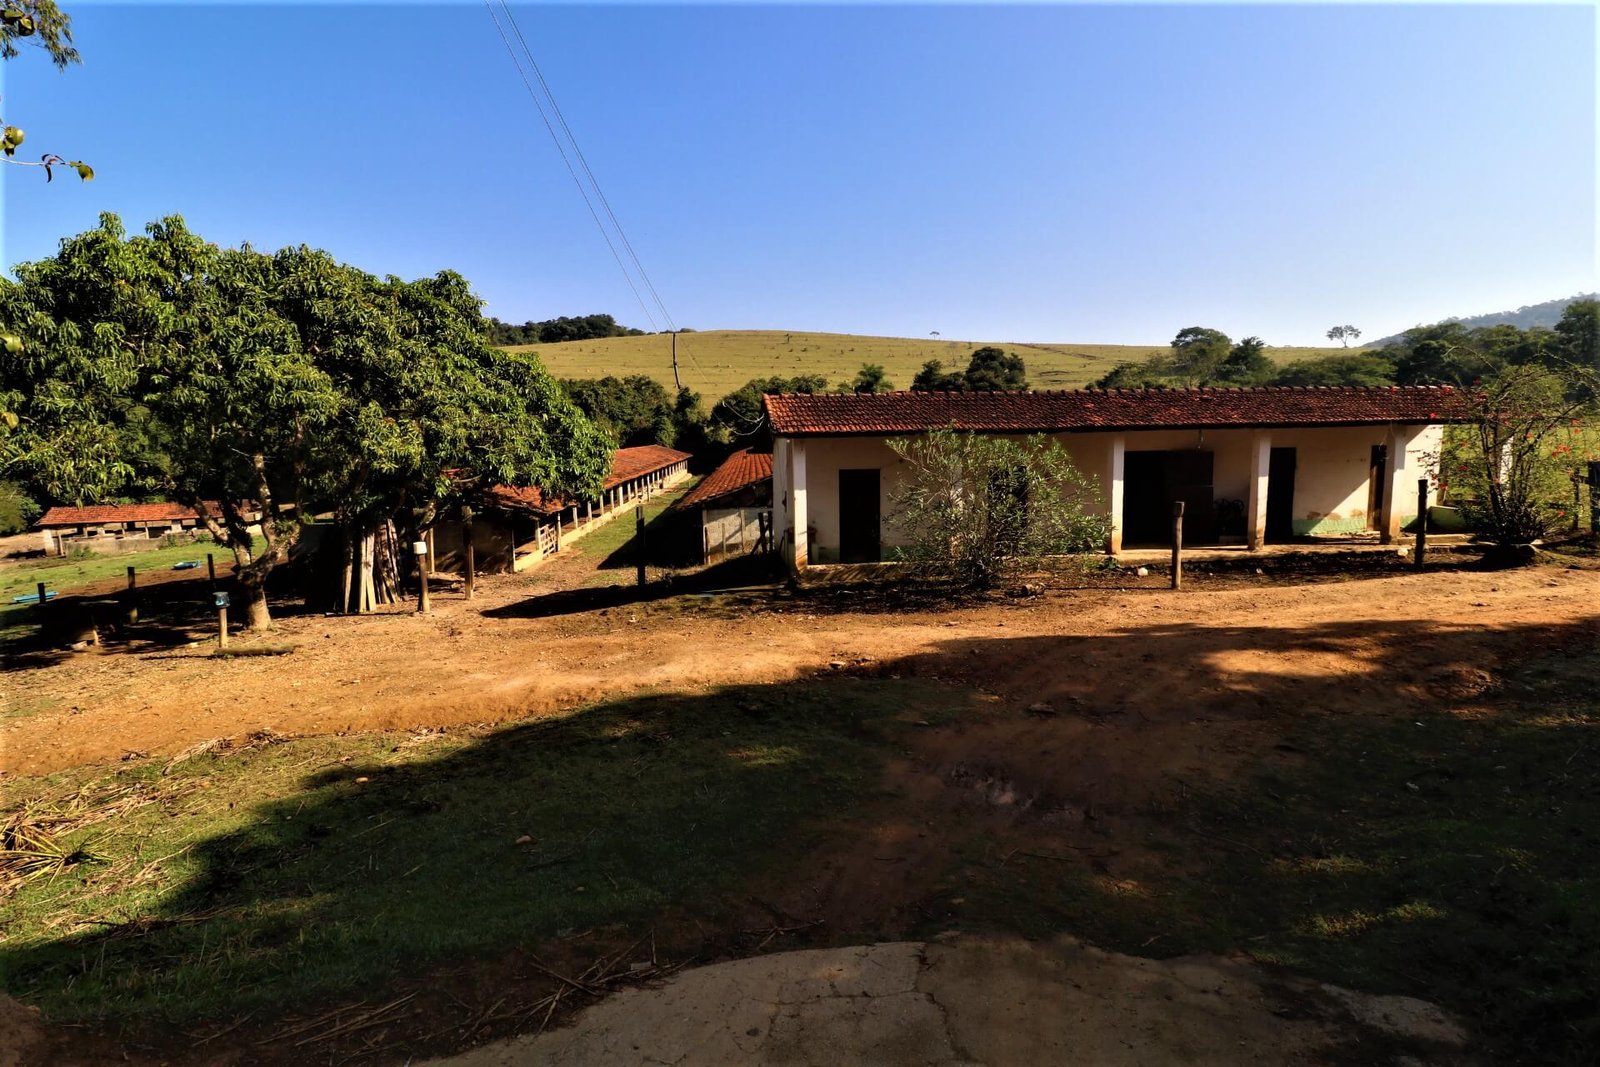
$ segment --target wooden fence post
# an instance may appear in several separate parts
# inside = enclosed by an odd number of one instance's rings
[[[207,564],[208,579],[212,591],[214,591],[216,579],[215,578],[214,555],[208,552],[206,556]]]
[[[1185,508],[1185,501],[1174,501],[1173,508],[1173,535],[1171,551],[1171,588],[1176,590],[1181,588],[1182,572],[1182,551],[1183,519]]]
[[[46,582],[38,582],[36,587],[37,589],[39,612],[42,619],[45,615],[47,599]]]
[[[1421,478],[1418,482],[1418,514],[1417,521],[1418,525],[1416,537],[1414,567],[1420,570],[1423,566],[1426,549],[1426,540],[1428,516],[1428,489],[1429,483],[1427,478]]]
[[[228,625],[228,595],[224,594],[216,598],[218,625],[218,650],[227,649],[229,640]]]
[[[643,505],[636,506],[636,538],[637,542],[636,571],[637,586],[643,587],[646,583],[646,539],[644,512]]]
[[[130,566],[126,567],[127,575],[127,603],[124,616],[128,624],[137,623],[139,618],[139,610],[136,589],[136,566]]]
[[[428,543],[425,534],[413,542],[414,556],[416,560],[419,583],[419,591],[418,612],[424,614],[428,613],[430,609],[429,573],[431,566],[428,557]]]
[[[473,514],[471,507],[463,507],[462,512],[465,577],[464,591],[466,600],[472,600],[475,595],[475,552]]]

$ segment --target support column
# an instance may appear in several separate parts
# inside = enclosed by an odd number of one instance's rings
[[[1125,473],[1125,434],[1112,435],[1106,471],[1104,494],[1108,511],[1109,527],[1106,550],[1111,556],[1120,553],[1122,547]]]
[[[792,567],[797,573],[808,565],[809,549],[806,458],[805,443],[803,439],[793,439],[790,446],[791,468],[791,518],[793,525],[793,552]]]
[[[1259,432],[1252,436],[1250,451],[1251,468],[1250,472],[1246,519],[1246,545],[1252,551],[1260,549],[1265,543],[1271,447],[1271,437],[1269,433]]]
[[[1388,484],[1385,489],[1385,498],[1379,525],[1381,544],[1391,544],[1399,539],[1402,525],[1402,513],[1413,483],[1421,468],[1408,462],[1406,451],[1416,431],[1409,427],[1391,426],[1386,437],[1387,477]]]

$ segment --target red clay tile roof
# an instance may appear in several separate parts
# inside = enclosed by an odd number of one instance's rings
[[[1465,418],[1464,394],[1447,386],[1390,386],[1386,387],[1298,387],[1076,390],[1033,392],[900,392],[876,394],[767,394],[762,400],[774,433],[782,436],[915,433],[945,427],[988,432],[1060,432],[1106,430],[1224,428],[1452,422]]]
[[[559,496],[546,497],[538,486],[515,488],[496,484],[484,491],[484,505],[517,511],[525,511],[545,515],[553,515],[572,505],[573,501]]]
[[[679,509],[691,508],[733,493],[772,478],[773,456],[769,453],[759,453],[747,448],[735,452],[677,503]]]
[[[692,455],[657,445],[647,445],[619,449],[614,452],[611,471],[601,487],[606,490],[689,459]],[[547,515],[554,515],[578,502],[575,498],[546,493],[538,486],[518,488],[496,485],[484,491],[487,505]]]
[[[668,467],[691,458],[690,454],[659,445],[647,445],[617,449],[614,454],[611,473],[603,484],[603,488],[608,489],[625,482]]]
[[[173,521],[198,519],[197,515],[191,508],[175,503],[148,503],[120,505],[97,505],[82,507],[55,506],[48,509],[35,525],[39,527],[94,525],[117,523]]]

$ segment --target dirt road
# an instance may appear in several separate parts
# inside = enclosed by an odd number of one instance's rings
[[[1134,709],[1149,727],[1138,759],[1161,759],[1176,735],[1164,729],[1207,717],[1247,718],[1248,710],[1285,702],[1308,711],[1336,714],[1391,706],[1421,692],[1470,700],[1486,668],[1520,656],[1527,643],[1565,631],[1592,634],[1600,611],[1600,571],[1541,567],[1512,572],[1465,571],[1305,585],[1239,582],[1172,592],[1155,587],[1052,593],[1019,602],[886,614],[790,601],[685,596],[580,609],[524,576],[485,580],[475,602],[441,594],[431,616],[287,617],[269,642],[295,648],[289,655],[224,660],[211,658],[207,645],[123,652],[114,644],[42,666],[11,666],[0,679],[0,770],[23,775],[116,760],[126,753],[170,754],[201,740],[267,729],[294,734],[321,734],[488,722],[554,712],[628,692],[787,681],[838,663],[849,669],[913,672],[974,682],[1003,700],[1094,707],[1107,714]]]

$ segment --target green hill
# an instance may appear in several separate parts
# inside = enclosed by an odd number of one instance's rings
[[[972,350],[991,343],[1023,357],[1031,386],[1039,390],[1082,387],[1122,362],[1136,362],[1156,353],[1170,351],[1165,345],[1139,346],[1056,343],[1046,344],[881,337],[808,332],[720,330],[679,334],[679,360],[682,383],[700,393],[709,403],[757,377],[822,374],[831,384],[850,380],[864,363],[882,364],[896,388],[905,389],[925,361],[939,358],[947,368],[964,369]],[[643,374],[672,387],[671,335],[657,334],[514,347],[516,351],[533,351],[553,374],[564,379]],[[1337,348],[1271,347],[1266,352],[1279,363],[1349,351]]]
[[[1514,310],[1484,314],[1463,318],[1452,318],[1441,320],[1444,324],[1454,322],[1472,329],[1505,324],[1512,325],[1524,330],[1537,326],[1554,327],[1561,318],[1568,305],[1577,300],[1594,299],[1598,294],[1588,293],[1520,307]],[[1369,342],[1362,347],[1380,347],[1403,340],[1404,332]]]

